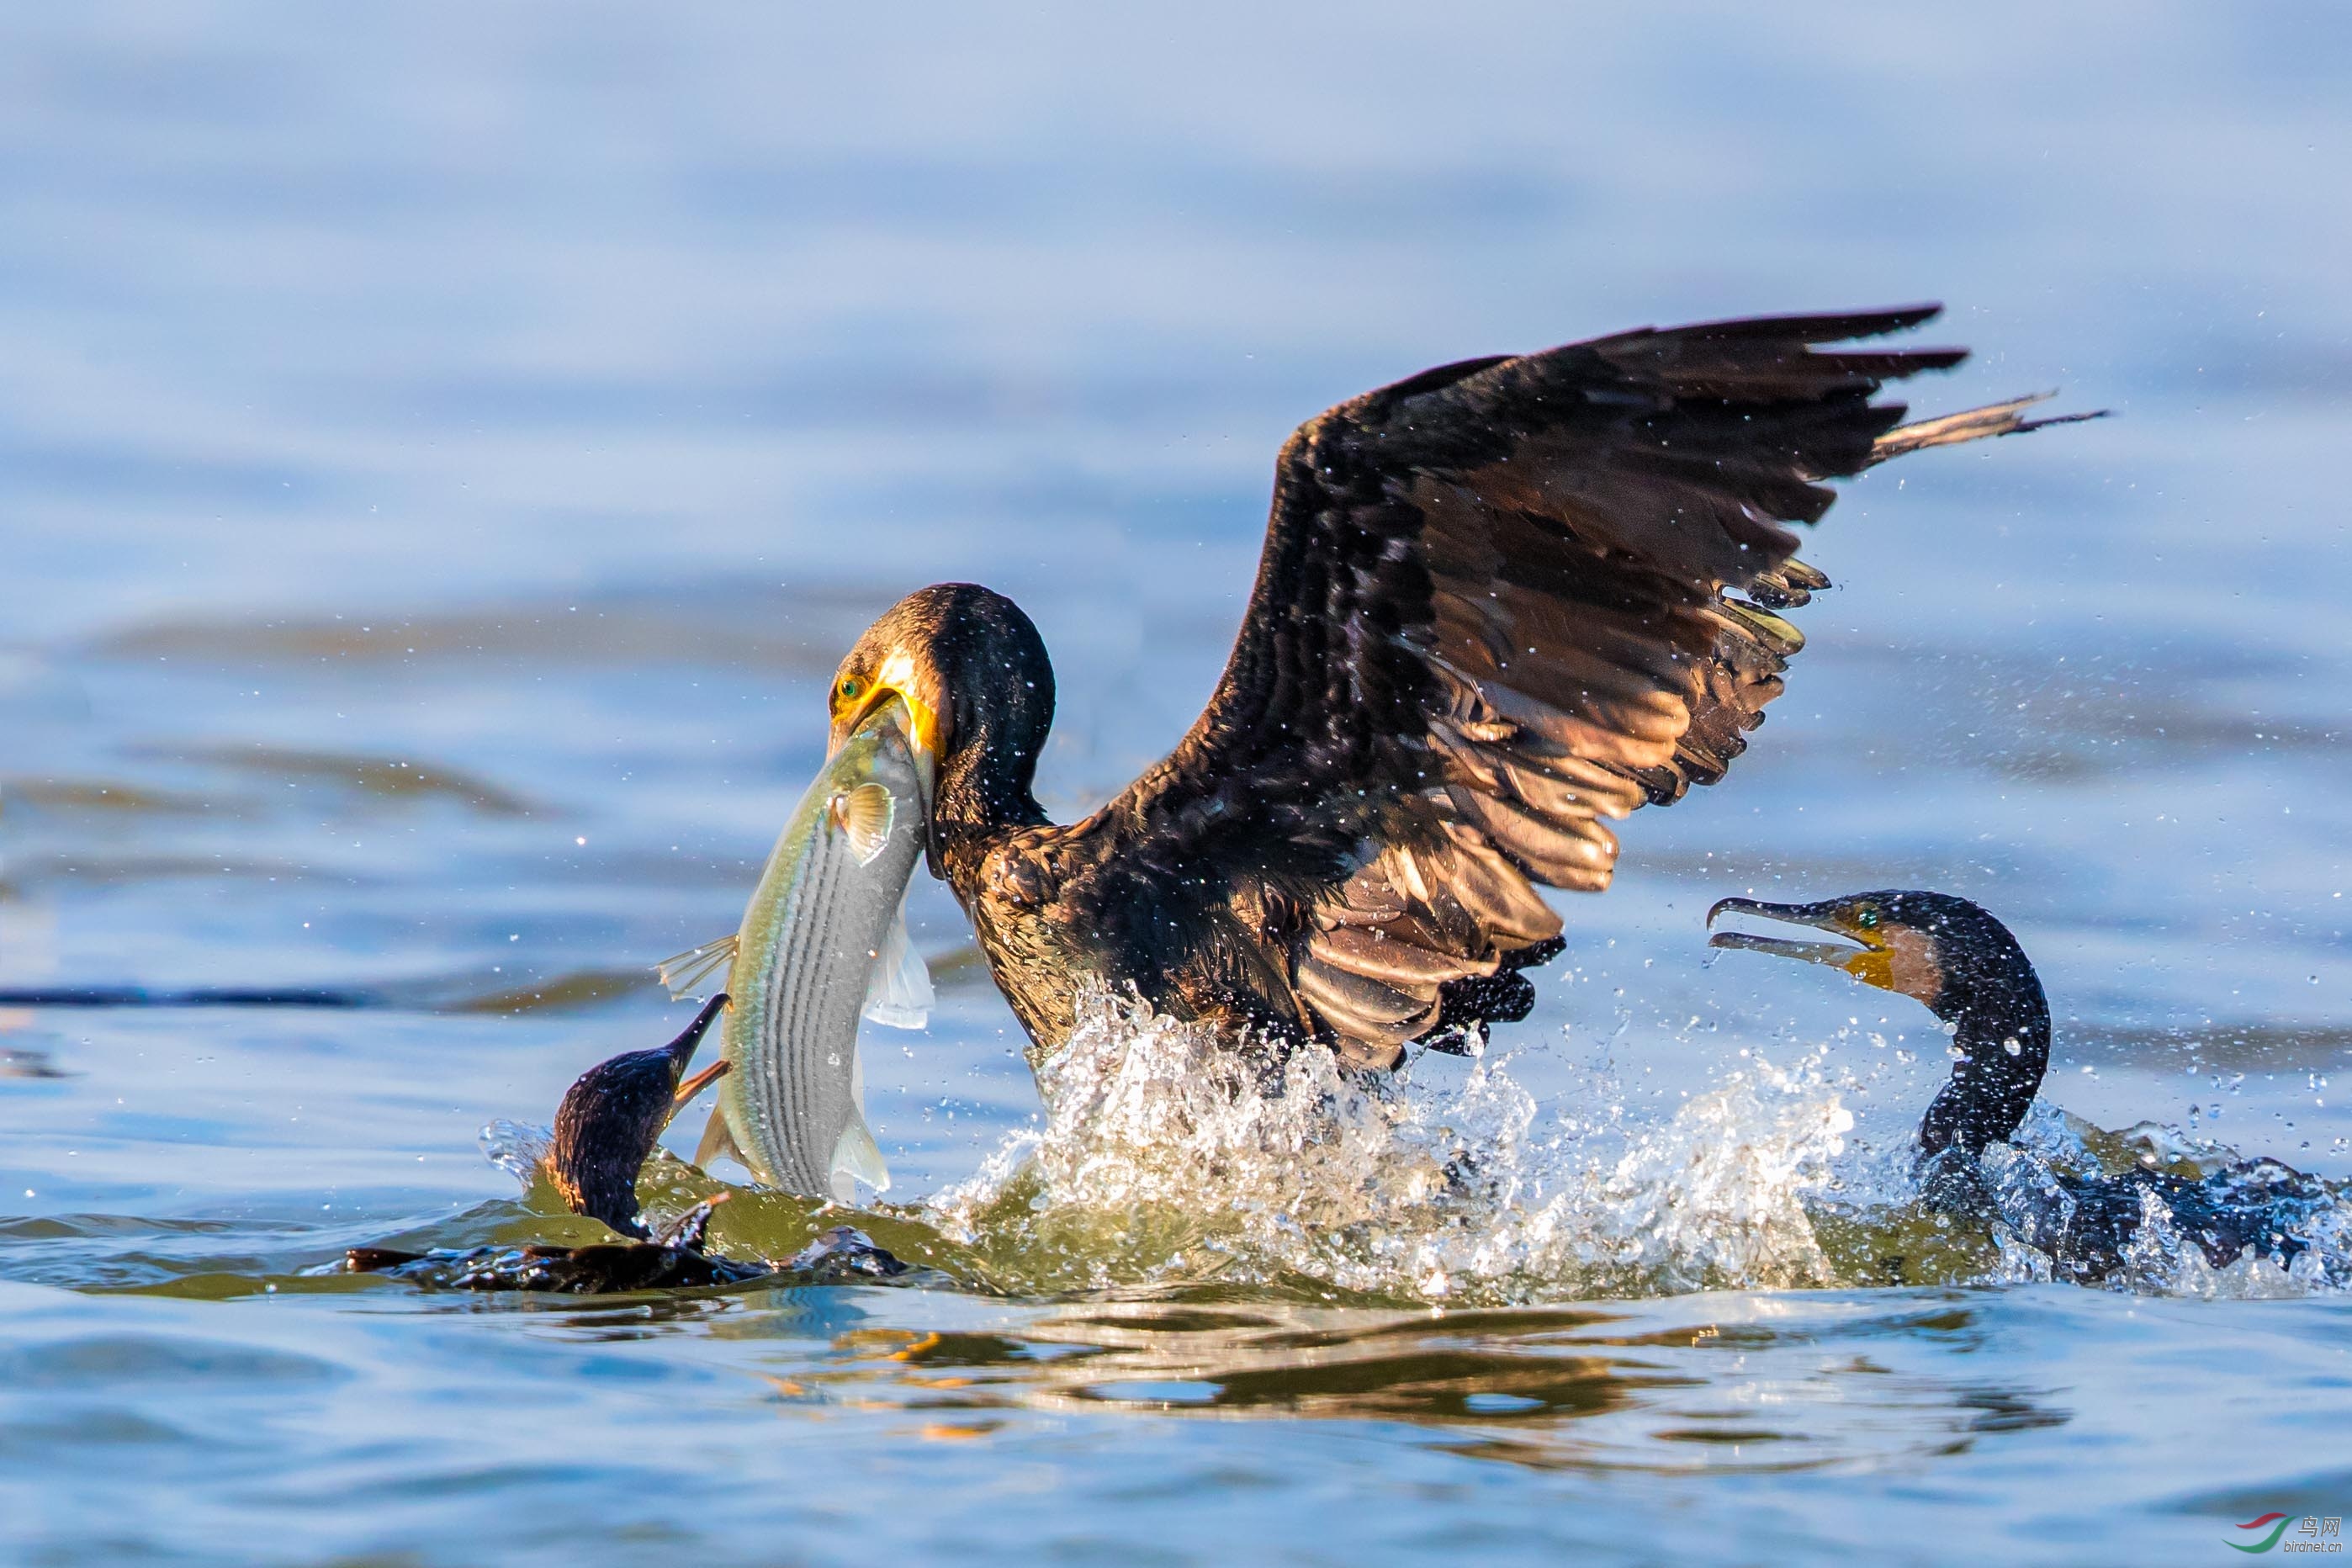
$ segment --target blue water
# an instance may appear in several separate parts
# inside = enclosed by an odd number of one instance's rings
[[[2352,426],[2352,15],[2298,3],[2247,7],[1410,8],[659,13],[627,7],[18,6],[0,32],[0,986],[353,986],[395,1005],[354,1012],[0,1011],[0,1558],[37,1563],[1244,1560],[2214,1561],[2246,1519],[2352,1512],[2352,1307],[2328,1292],[2154,1268],[2113,1291],[2032,1283],[1979,1247],[1883,1284],[1870,1258],[1923,1242],[1898,1216],[1841,1231],[1837,1194],[1869,1191],[1944,1069],[1925,1015],[1798,967],[1706,957],[1697,921],[1714,899],[1932,885],[1991,904],[2027,942],[2060,1018],[2040,1137],[2145,1123],[2352,1179],[2352,819],[2340,457]],[[961,1286],[756,1292],[664,1305],[459,1300],[305,1273],[355,1242],[592,1235],[482,1159],[484,1121],[541,1119],[584,1065],[675,1026],[649,964],[727,929],[822,747],[822,681],[866,619],[912,585],[966,576],[1018,598],[1055,650],[1063,702],[1044,785],[1057,815],[1087,810],[1174,740],[1212,685],[1248,585],[1275,448],[1299,419],[1423,365],[1658,321],[1927,299],[1977,360],[1915,394],[1926,412],[2051,387],[2116,418],[1903,464],[1851,487],[1806,553],[1840,583],[1757,744],[1723,788],[1629,821],[1616,889],[1561,903],[1574,946],[1489,1065],[1428,1060],[1314,1161],[1274,1114],[1210,1126],[1108,1044],[1054,1119],[942,889],[919,882],[914,924],[943,984],[932,1029],[867,1040],[870,1105],[898,1184],[861,1223]],[[1470,1212],[1422,1202],[1416,1173],[1452,1137],[1519,1181]],[[751,1197],[722,1210],[722,1241],[783,1249],[817,1218]],[[1232,1226],[1171,1213],[1208,1160]]]

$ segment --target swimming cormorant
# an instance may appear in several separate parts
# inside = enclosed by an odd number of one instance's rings
[[[2116,1174],[2067,1173],[2035,1164],[2028,1181],[1989,1184],[1979,1160],[1990,1145],[2011,1141],[2044,1079],[2052,1041],[2051,1014],[2038,975],[2014,936],[1995,916],[1967,899],[1928,891],[1886,889],[1798,905],[1727,897],[1709,910],[1708,925],[1725,914],[1742,914],[1832,932],[1843,942],[1797,941],[1733,931],[1713,932],[1710,947],[1771,953],[1837,967],[1866,984],[1912,996],[1950,1027],[1954,1066],[1916,1130],[1922,1194],[1937,1209],[2001,1217],[2028,1242],[2077,1279],[2097,1280],[2120,1268],[2154,1198],[2216,1268],[2237,1261],[2248,1247],[2285,1266],[2311,1244],[2295,1231],[2336,1203],[2324,1182],[2269,1159],[2244,1161],[2195,1177],[2137,1165]]]
[[[934,780],[927,855],[971,917],[996,982],[1040,1049],[1062,1043],[1087,984],[1133,990],[1159,1012],[1278,1040],[1321,1039],[1352,1067],[1393,1066],[1410,1041],[1453,1042],[1528,1013],[1534,989],[1520,972],[1561,952],[1560,921],[1536,885],[1595,891],[1608,885],[1618,846],[1604,822],[1717,780],[1741,750],[1803,639],[1780,614],[1826,585],[1783,524],[1815,521],[1834,500],[1827,482],[1916,449],[2032,429],[2024,398],[1906,426],[1902,405],[1872,401],[1885,383],[1960,363],[1965,350],[1831,346],[1918,325],[1937,312],[1925,306],[1841,315],[1745,320],[1619,334],[1547,351],[1447,364],[1344,403],[1300,426],[1281,451],[1259,575],[1228,666],[1206,710],[1175,750],[1104,808],[1070,826],[1050,825],[1031,787],[1054,711],[1054,674],[1036,628],[1010,600],[975,584],[942,584],[911,594],[875,622],[839,665],[829,697],[835,747],[884,702],[903,701]]]
[[[854,1227],[833,1226],[781,1267],[758,1259],[736,1259],[708,1250],[704,1243],[714,1209],[731,1194],[722,1193],[697,1205],[655,1236],[639,1218],[635,1179],[676,1111],[729,1068],[724,1059],[688,1079],[683,1075],[700,1040],[730,997],[712,996],[681,1034],[667,1047],[614,1056],[589,1069],[571,1086],[561,1103],[545,1167],[569,1206],[634,1239],[565,1246],[545,1244],[416,1251],[374,1247],[348,1248],[341,1267],[349,1272],[387,1274],[433,1287],[488,1291],[600,1294],[739,1285],[779,1278],[800,1283],[850,1282],[902,1276],[911,1269]]]
[[[616,1231],[645,1240],[651,1237],[639,1217],[635,1186],[638,1173],[677,1111],[730,1068],[724,1058],[688,1079],[684,1074],[702,1037],[730,999],[723,993],[709,999],[688,1026],[668,1046],[614,1056],[581,1075],[561,1100],[545,1163],[554,1184],[573,1212],[599,1219]]]

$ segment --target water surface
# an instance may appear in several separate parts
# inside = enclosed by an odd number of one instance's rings
[[[1492,1559],[2217,1560],[2239,1521],[2352,1512],[2352,1307],[2311,1282],[2157,1257],[2112,1290],[2040,1282],[1991,1238],[1921,1233],[1885,1167],[1944,1069],[1925,1016],[1808,969],[1705,957],[1698,918],[1713,900],[1926,884],[1983,900],[2018,929],[2052,990],[2060,1039],[2033,1146],[2053,1160],[2137,1122],[2352,1179],[2345,523],[2336,464],[2352,415],[2352,29],[2336,6],[1986,8],[1929,17],[1849,5],[1807,11],[1354,7],[1343,17],[1194,7],[1181,17],[896,8],[887,20],[420,6],[322,22],[302,6],[18,8],[0,36],[0,987],[317,988],[363,1007],[12,1007],[0,1025],[0,1556],[28,1562],[863,1561],[898,1551],[1025,1561]],[[943,982],[932,1028],[867,1040],[868,1094],[898,1185],[860,1222],[952,1283],[522,1305],[310,1273],[355,1242],[588,1236],[481,1157],[485,1121],[544,1119],[575,1072],[676,1026],[648,965],[728,928],[823,745],[822,682],[865,621],[911,585],[975,577],[1020,599],[1055,649],[1063,700],[1044,786],[1059,815],[1088,809],[1173,741],[1211,686],[1249,584],[1276,447],[1317,409],[1427,364],[1654,321],[1927,298],[1979,360],[1916,394],[1927,410],[2053,386],[2119,417],[1982,451],[1925,455],[1853,486],[1807,553],[1843,584],[1803,617],[1813,645],[1728,784],[1629,823],[1617,889],[1562,904],[1573,946],[1486,1063],[1423,1059],[1392,1097],[1251,1101],[1221,1117],[1121,1035],[1078,1060],[1051,1116],[949,899],[920,884],[915,926]],[[824,1221],[754,1196],[722,1210],[725,1243],[782,1252]],[[666,1166],[647,1194],[675,1206],[706,1184]]]

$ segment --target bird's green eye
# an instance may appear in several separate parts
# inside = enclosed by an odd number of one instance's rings
[[[858,696],[862,689],[862,683],[855,678],[845,678],[839,683],[838,691],[840,697],[845,700],[853,700]]]
[[[1878,925],[1880,917],[1877,909],[1865,906],[1855,911],[1854,923],[1862,929],[1867,930],[1874,929]]]

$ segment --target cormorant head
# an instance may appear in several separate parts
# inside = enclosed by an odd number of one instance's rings
[[[1781,905],[1738,898],[1722,900],[1708,913],[1708,924],[1725,913],[1741,913],[1809,927],[1849,939],[1839,942],[1801,942],[1727,931],[1710,935],[1712,947],[1765,952],[1839,967],[1869,984],[1911,995],[1930,1008],[1953,1034],[1953,1072],[1923,1117],[1916,1136],[1923,1153],[1932,1157],[1956,1147],[1971,1154],[2014,1136],[2046,1071],[2051,1038],[2049,1009],[2039,980],[2018,942],[1998,920],[1971,901],[1939,893],[1888,889],[1805,904]]]
[[[725,1058],[688,1079],[684,1072],[706,1031],[730,999],[722,994],[710,999],[669,1046],[615,1056],[590,1069],[569,1088],[559,1109],[546,1163],[558,1189],[574,1211],[601,1220],[616,1231],[642,1238],[648,1235],[639,1218],[635,1180],[668,1122],[694,1096],[730,1068]]]
[[[1930,891],[1886,889],[1802,904],[1776,904],[1741,898],[1722,899],[1707,914],[1708,926],[1727,913],[1741,913],[1833,933],[1847,940],[1834,942],[1795,941],[1727,930],[1710,935],[1710,947],[1769,952],[1841,968],[1864,984],[1912,996],[1948,1022],[1987,1004],[2003,1001],[2033,973],[2018,942],[2000,921],[1969,900]]]
[[[935,874],[940,871],[939,826],[943,823],[982,826],[1044,820],[1030,793],[1035,764],[1052,722],[1055,680],[1043,641],[1030,619],[1006,597],[975,584],[945,583],[908,595],[868,627],[835,671],[829,699],[831,751],[895,701],[903,706],[909,739],[931,796],[929,861]]]

